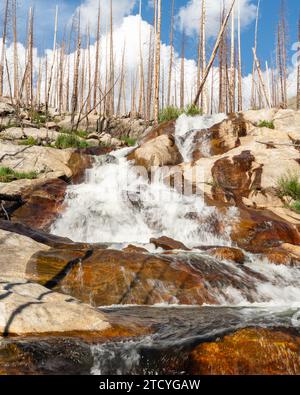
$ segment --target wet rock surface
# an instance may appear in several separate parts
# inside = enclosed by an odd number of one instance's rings
[[[297,375],[300,371],[300,337],[281,331],[261,329],[244,329],[226,337],[216,342],[202,344],[191,353],[190,370],[191,374],[206,375]]]

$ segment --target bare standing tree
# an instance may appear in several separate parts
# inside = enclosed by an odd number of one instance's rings
[[[182,39],[181,58],[181,62],[180,81],[180,108],[183,109],[184,109],[185,103],[185,33],[183,29],[182,35]]]
[[[217,38],[211,57],[209,62],[204,73],[201,83],[196,96],[193,105],[197,105],[200,96],[202,92],[203,88],[205,84],[211,68],[213,64],[219,48],[223,35],[227,25],[229,19],[236,0],[233,0],[225,18],[222,25]]]
[[[300,60],[298,55],[297,60],[297,110],[300,110]],[[300,16],[299,14],[298,27],[298,43],[300,43],[300,20]],[[300,48],[300,44],[299,45],[297,49],[299,53]]]
[[[174,34],[174,14],[175,0],[172,0],[171,22],[170,33],[170,55],[169,66],[168,85],[167,102],[167,106],[170,106],[171,95],[172,79],[173,60],[174,52],[173,44]]]
[[[242,63],[241,44],[241,28],[240,9],[240,0],[238,0],[238,111],[242,111],[243,109],[243,96],[242,77]]]
[[[256,69],[255,60],[253,57],[252,76],[251,96],[251,107],[254,109],[256,106],[255,93],[255,79]],[[255,32],[254,43],[254,47],[255,53],[257,52],[257,48],[258,28],[258,24],[260,5],[260,0],[258,0],[256,17]]]
[[[3,86],[4,72],[5,56],[6,36],[7,36],[8,16],[9,4],[9,0],[5,0],[5,7],[3,24],[2,39],[2,46],[0,64],[0,97],[3,96]]]
[[[160,76],[160,68],[161,46],[161,0],[157,0],[157,18],[156,37],[155,64],[154,81],[155,79],[154,87],[155,91],[154,96],[154,121],[155,125],[158,125],[159,117],[159,98]]]
[[[77,48],[75,58],[74,71],[73,86],[73,90],[71,104],[71,120],[72,130],[74,129],[75,123],[75,114],[77,109],[78,103],[78,93],[79,71],[80,60],[81,48],[81,38],[80,15],[80,11],[78,14],[77,39]]]
[[[100,44],[100,39],[101,19],[101,9],[100,0],[99,0],[98,7],[97,27],[96,38],[96,57],[95,62],[94,81],[94,97],[93,99],[94,107],[96,102],[97,104],[98,94],[98,84],[99,68],[99,64]],[[95,107],[95,113],[96,115],[97,113],[97,108]]]

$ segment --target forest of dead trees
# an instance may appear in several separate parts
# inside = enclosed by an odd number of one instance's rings
[[[34,64],[34,55],[36,42],[34,9],[30,8],[28,12],[25,59],[20,58],[18,27],[18,13],[17,0],[3,0],[0,64],[0,96],[9,96],[15,105],[38,109],[43,105],[46,109],[55,108],[60,113],[71,113],[74,121],[75,113],[86,114],[103,114],[107,116],[128,114],[157,122],[162,109],[172,106],[182,108],[188,103],[200,109],[205,113],[243,111],[245,102],[243,91],[243,64],[240,13],[240,0],[233,0],[225,9],[224,2],[220,0],[220,30],[210,52],[206,33],[207,25],[207,0],[201,0],[197,49],[197,73],[191,92],[187,92],[185,80],[185,31],[182,32],[182,47],[180,53],[180,71],[174,68],[176,53],[174,47],[174,12],[176,0],[166,1],[154,0],[153,26],[150,30],[145,52],[141,31],[142,1],[140,0],[139,47],[138,67],[134,75],[126,69],[126,47],[129,43],[124,42],[121,60],[116,58],[114,48],[114,27],[113,0],[110,0],[109,21],[102,19],[102,2],[99,0],[96,31],[92,32],[88,26],[82,26],[80,13],[75,14],[70,28],[63,31],[62,39],[58,40],[59,22],[59,10],[57,6],[53,23],[54,29],[52,55],[39,58],[39,65]],[[282,0],[276,32],[274,58],[262,66],[258,56],[259,40],[259,22],[260,0],[258,0],[255,33],[253,40],[253,60],[250,107],[254,109],[266,107],[280,107],[288,107],[287,43],[288,31],[285,13],[285,4]],[[168,65],[161,62],[161,29],[163,11],[171,14],[170,29],[170,51]],[[300,110],[300,65],[297,65],[296,104]],[[9,42],[13,49],[13,57],[8,59],[6,49]],[[299,19],[299,43],[300,41],[300,17]],[[105,35],[105,48],[102,47]]]

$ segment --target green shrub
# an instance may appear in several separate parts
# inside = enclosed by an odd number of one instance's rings
[[[89,144],[85,141],[80,140],[75,134],[65,134],[61,133],[58,137],[55,143],[56,148],[60,149],[73,148],[77,148],[79,149],[84,148],[88,148]]]
[[[33,137],[31,136],[26,139],[19,142],[19,145],[30,146],[38,145],[38,141]]]
[[[121,137],[120,140],[124,142],[124,143],[130,147],[132,147],[136,145],[137,141],[136,139],[125,136]]]
[[[265,127],[271,129],[275,129],[275,127],[273,121],[269,121],[263,120],[264,121],[260,121],[258,125],[258,127],[262,128]]]
[[[13,169],[6,167],[0,167],[0,182],[6,183],[17,180],[26,179],[36,179],[38,175],[36,172],[18,172],[13,170]]]

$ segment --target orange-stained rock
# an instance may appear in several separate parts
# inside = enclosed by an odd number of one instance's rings
[[[171,166],[180,164],[182,161],[182,157],[176,145],[174,136],[170,135],[162,135],[145,143],[128,155],[128,160],[133,161],[136,166],[142,166],[149,172],[152,167],[165,166]]]
[[[123,249],[124,252],[128,252],[129,253],[133,252],[148,253],[148,250],[144,248],[135,246],[133,245],[128,245],[127,247]]]
[[[300,266],[300,257],[295,255],[287,250],[281,247],[277,247],[275,248],[271,248],[268,250],[264,251],[264,252],[262,256],[268,260],[271,264],[279,265],[292,266],[290,267]]]
[[[184,244],[180,242],[164,236],[157,239],[153,238],[150,241],[150,243],[154,244],[156,248],[161,248],[165,250],[183,250],[187,251],[189,250]]]
[[[152,129],[143,139],[141,142],[141,144],[143,144],[158,137],[162,135],[173,135],[174,137],[175,131],[175,127],[176,121],[174,120],[170,120],[172,121],[167,121],[162,123],[157,127]]]
[[[245,254],[240,249],[228,247],[217,247],[209,250],[208,251],[209,254],[216,257],[221,260],[225,260],[232,261],[237,263],[242,264],[245,262]]]
[[[255,160],[255,158],[250,151],[244,151],[239,155],[235,156],[231,159],[227,158],[220,159],[216,161],[212,169],[212,174],[214,182],[213,190],[212,191],[214,199],[226,202],[240,202],[243,196],[247,198],[253,185],[260,183],[256,179],[259,175],[259,171],[252,171],[252,164]]]
[[[297,228],[293,225],[280,219],[268,211],[258,210],[239,207],[239,218],[234,220],[232,224],[231,238],[241,248],[254,253],[262,253],[269,250],[271,248],[278,247],[283,243],[287,243],[296,245],[300,245],[300,236]]]
[[[215,273],[211,265],[211,272],[207,268],[203,272],[182,259],[176,259],[169,256],[160,256],[142,253],[128,253],[123,251],[107,250],[94,250],[91,254],[87,251],[80,252],[74,251],[70,253],[62,250],[48,250],[46,254],[38,253],[33,256],[27,266],[27,276],[40,284],[76,297],[80,300],[96,306],[103,306],[125,304],[152,305],[163,302],[168,303],[195,304],[216,303],[215,296],[207,288],[205,283],[207,279],[221,283],[229,279],[222,278],[222,274]],[[196,264],[200,266],[201,259]]]
[[[56,218],[62,208],[62,203],[63,205],[66,189],[68,184],[64,181],[60,179],[53,179],[49,180],[46,180],[45,183],[29,189],[22,194],[22,200],[26,203],[16,210],[12,215],[11,221],[21,223],[30,227],[43,230],[47,230]]]
[[[200,375],[291,375],[300,374],[300,337],[277,330],[259,329],[243,329],[218,341],[210,343],[204,343],[197,347],[192,353],[190,357],[190,362],[189,373]]]

